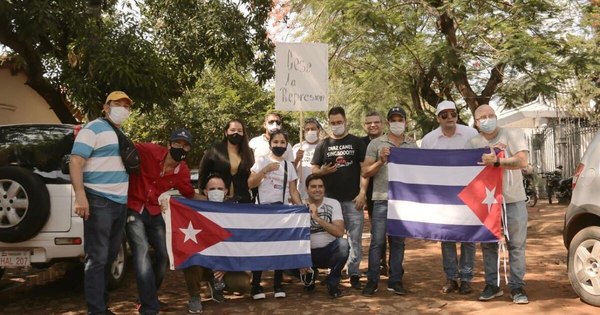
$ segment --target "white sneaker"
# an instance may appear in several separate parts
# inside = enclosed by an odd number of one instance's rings
[[[253,287],[251,290],[252,299],[257,300],[265,299],[266,297],[266,296],[262,288],[263,287],[257,286],[259,287]]]
[[[277,298],[285,298],[286,296],[286,295],[285,291],[281,288],[276,288],[274,291],[274,297]]]
[[[199,297],[191,297],[189,301],[188,308],[188,313],[194,314],[198,314],[203,312],[201,302]]]

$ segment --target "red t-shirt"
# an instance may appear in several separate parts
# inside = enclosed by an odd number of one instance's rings
[[[171,189],[177,189],[185,198],[192,198],[195,192],[190,180],[190,173],[189,169],[184,161],[180,162],[178,166],[171,172],[166,174],[162,174],[164,164],[164,160],[168,152],[167,148],[153,143],[139,143],[135,145],[140,157],[141,170],[139,174],[132,174],[129,178],[129,187],[127,207],[132,210],[141,213],[145,207],[153,217],[155,215],[160,215],[161,211],[158,201],[158,197],[163,193]]]

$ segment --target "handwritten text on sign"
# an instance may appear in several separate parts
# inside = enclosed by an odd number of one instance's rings
[[[326,44],[314,43],[278,43],[276,46],[276,79],[275,108],[279,110],[296,111],[327,111],[328,101],[328,49]]]

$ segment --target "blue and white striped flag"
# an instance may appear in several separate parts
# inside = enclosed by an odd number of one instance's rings
[[[223,203],[193,200],[173,196],[169,202],[169,208],[163,215],[165,219],[167,247],[172,269],[198,265],[215,270],[230,271],[293,269],[311,266],[310,235],[310,215],[306,206],[266,205]]]

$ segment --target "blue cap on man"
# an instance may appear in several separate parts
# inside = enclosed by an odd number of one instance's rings
[[[170,141],[184,140],[188,142],[191,146],[192,142],[192,137],[191,133],[187,130],[183,128],[179,129],[177,129],[171,133]]]

